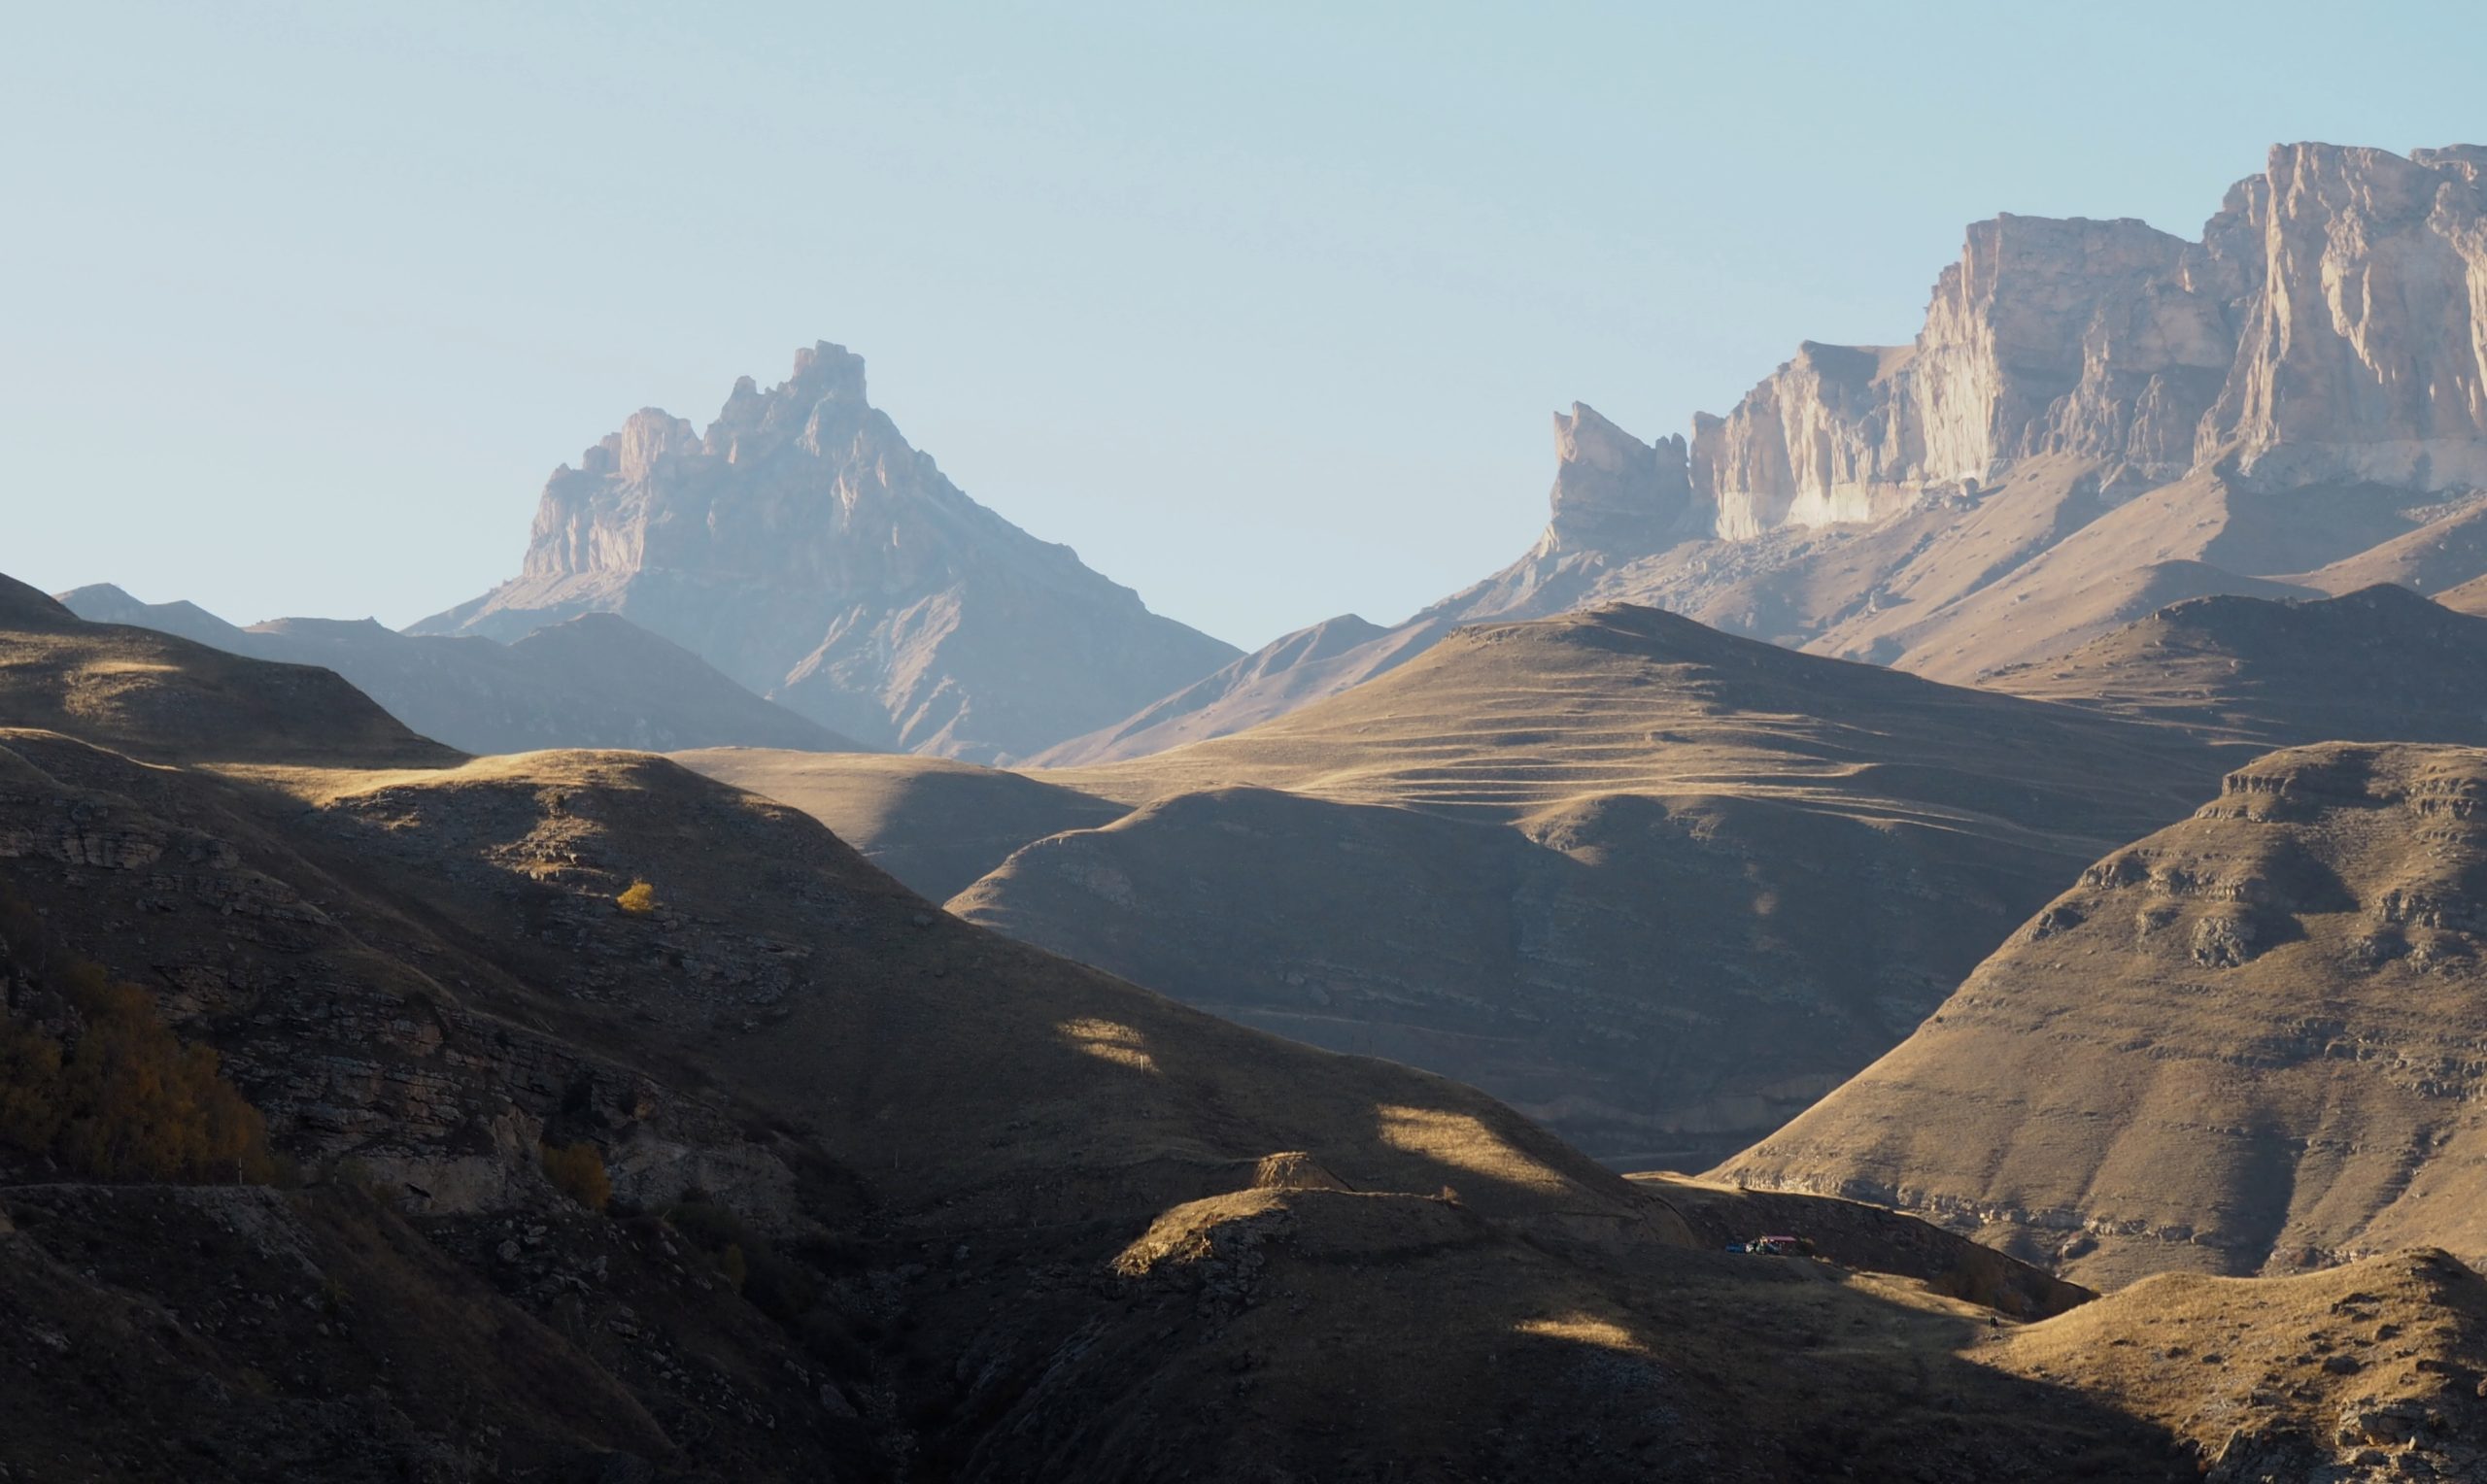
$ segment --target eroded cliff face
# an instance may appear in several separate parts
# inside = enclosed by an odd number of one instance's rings
[[[1715,533],[1747,540],[1777,529],[1882,520],[1925,498],[1992,486],[2021,459],[2059,454],[2096,461],[2111,488],[2136,491],[2233,456],[2240,471],[2273,487],[2367,482],[2429,491],[2487,485],[2487,352],[2476,327],[2487,307],[2487,149],[2461,147],[2396,153],[2302,143],[2274,149],[2265,174],[2239,184],[2195,244],[2137,222],[2001,217],[1970,227],[1961,259],[1943,272],[1915,344],[1891,348],[1806,345],[1724,418],[1698,417],[1689,456],[1695,496],[1716,506]]]
[[[1234,658],[1234,649],[1146,609],[1135,593],[1087,568],[1070,548],[1037,539],[965,495],[866,398],[863,359],[827,343],[798,353],[792,377],[767,391],[743,377],[704,433],[660,410],[646,408],[546,483],[521,576],[493,592],[416,626],[419,632],[477,632],[508,640],[586,611],[618,611],[787,707],[869,743],[1001,762],[1121,718]]]
[[[2479,337],[2487,310],[2487,195],[2480,179],[2487,150],[2471,146],[2417,151],[2406,160],[2384,151],[2306,144],[2276,148],[2265,178],[2240,185],[2207,233],[2207,252],[2233,251],[2243,288],[2238,355],[2203,433],[2236,444],[2252,473],[2284,483],[2363,480],[2431,490],[2487,484],[2487,345]]]
[[[1569,414],[1556,414],[1552,421],[1558,471],[1550,496],[1550,518],[1537,553],[1542,556],[1567,552],[1636,553],[1652,551],[1698,528],[1685,439],[1678,435],[1646,445],[1587,406],[1575,402]]]

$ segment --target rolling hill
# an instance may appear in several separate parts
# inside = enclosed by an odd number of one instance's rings
[[[2453,610],[2398,586],[2378,585],[2333,598],[2282,603],[2238,596],[2210,597],[2175,604],[2051,661],[2001,669],[1983,682],[1988,689],[2176,725],[2203,737],[2268,748],[2332,740],[2487,743],[2487,619]]]
[[[63,606],[91,621],[155,628],[238,655],[332,669],[415,730],[474,754],[500,754],[554,748],[619,747],[664,751],[709,746],[747,745],[804,751],[861,751],[860,745],[750,692],[686,651],[611,614],[588,614],[518,636],[513,643],[403,635],[371,621],[279,619],[241,628],[187,601],[149,605],[112,585],[94,585],[58,595]]]
[[[1838,1200],[1610,1173],[1473,1090],[1387,1062],[1327,1054],[1227,1024],[936,911],[802,814],[640,753],[572,752],[467,759],[413,736],[325,673],[240,658],[151,631],[89,624],[14,586],[0,590],[0,1039],[92,1036],[77,1020],[95,981],[120,979],[257,1105],[285,1165],[275,1186],[84,1178],[76,1144],[29,1153],[19,1101],[0,1124],[0,1463],[16,1477],[764,1479],[937,1476],[974,1481],[1555,1476],[1587,1480],[2192,1478],[2216,1464],[2354,1468],[2372,1447],[2441,1470],[2477,1451],[2477,1418],[2452,1401],[2486,1343],[2473,1274],[2423,1252],[2282,1284],[2235,1284],[2107,1300],[1911,1218]],[[1815,1257],[1721,1253],[1765,1227],[1807,1233]],[[2271,1374],[2140,1363],[2216,1350],[2249,1355]],[[2257,1351],[2241,1332],[2261,1323],[2303,1348]]]
[[[1475,1083],[1619,1166],[1700,1167],[1768,1130],[1905,1035],[1989,950],[2101,850],[2176,817],[2223,767],[2213,750],[2163,728],[1928,682],[1736,638],[1653,610],[1618,607],[1547,622],[1473,627],[1367,685],[1244,732],[1109,766],[1021,775],[945,773],[918,782],[904,761],[692,755],[686,760],[810,811],[924,888],[948,891],[952,912],[1245,1023],[1331,1049],[1384,1056]],[[916,868],[917,841],[966,838],[973,821],[1015,821],[1024,840],[979,832],[976,858]],[[1003,854],[963,889],[960,873]]]
[[[1225,1023],[937,912],[804,816],[640,753],[569,752],[467,759],[413,736],[325,672],[237,658],[157,632],[83,623],[30,590],[5,589],[0,624],[0,1040],[93,1037],[84,984],[124,981],[259,1109],[287,1171],[278,1186],[84,1180],[81,1146],[30,1147],[15,1101],[0,1145],[0,1461],[16,1475],[782,1479],[927,1472],[971,1480],[1361,1478],[1477,1467],[1587,1478],[1807,1478],[1832,1463],[1984,1478],[2015,1457],[2080,1449],[2147,1478],[2181,1467],[2163,1433],[2095,1399],[1991,1368],[1973,1353],[1988,1319],[2036,1320],[2087,1296],[1926,1229],[1825,1205],[1824,1257],[1889,1255],[1893,1275],[1718,1254],[1662,1192],[1625,1183],[1475,1091],[1391,1063],[1328,1055]],[[1790,1342],[1814,1352],[1802,1378],[1775,1381]],[[616,900],[636,880],[656,898],[634,914]]]
[[[2487,1036],[2481,952],[2487,920],[2487,752],[2465,748],[2334,743],[2274,753],[2231,774],[2217,798],[2189,819],[2107,855],[1989,959],[1913,1036],[1811,1110],[1721,1166],[1720,1175],[1769,1188],[1837,1192],[1930,1214],[2095,1283],[2169,1268],[2224,1273],[2288,1272],[2422,1243],[2487,1257],[2477,1048]]]

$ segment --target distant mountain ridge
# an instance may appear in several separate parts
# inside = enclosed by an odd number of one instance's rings
[[[860,745],[750,692],[681,648],[609,614],[587,614],[524,634],[506,645],[480,638],[413,637],[368,620],[282,619],[239,627],[187,601],[149,605],[108,583],[60,593],[58,601],[81,618],[169,632],[230,654],[333,670],[415,731],[473,754],[505,754],[556,748],[614,748],[658,751],[735,745],[825,752],[859,751]]]
[[[658,409],[645,409],[546,483],[521,575],[489,593],[419,624],[410,632],[511,637],[586,612],[614,612],[685,647],[749,689],[869,745],[1001,763],[1117,720],[1236,658],[1236,649],[1146,609],[1136,594],[1088,569],[1069,547],[1040,541],[965,495],[867,399],[863,359],[825,341],[798,354],[792,377],[765,392],[743,377],[704,433]]]
[[[2263,174],[2238,183],[2195,242],[2132,221],[2000,217],[1969,227],[1961,257],[1938,278],[1921,333],[1907,346],[1805,345],[1723,417],[1695,416],[1690,437],[1642,442],[1584,406],[1556,419],[1557,472],[1546,536],[1513,566],[1302,674],[1284,674],[1293,635],[1124,722],[1053,748],[1047,763],[1099,762],[1244,728],[1403,662],[1465,622],[1540,617],[1608,600],[1660,606],[1742,634],[1959,681],[2058,655],[2175,600],[2225,592],[2275,598],[2344,592],[2384,580],[2442,590],[2487,573],[2487,339],[2474,309],[2487,277],[2487,149],[2470,145],[2396,153],[2312,143],[2274,147]]]

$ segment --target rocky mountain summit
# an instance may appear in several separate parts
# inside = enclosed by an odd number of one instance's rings
[[[873,746],[1001,762],[1120,719],[1234,658],[1233,648],[1147,610],[1136,594],[1087,568],[1069,548],[1040,541],[966,496],[867,399],[863,359],[825,342],[799,353],[790,379],[765,391],[744,377],[705,431],[657,409],[645,409],[546,483],[521,575],[490,593],[417,624],[411,632],[512,638],[584,612],[614,612],[688,649],[745,686],[826,726]]]
[[[234,655],[331,669],[416,731],[471,754],[503,754],[553,748],[614,747],[664,751],[712,746],[744,746],[836,752],[861,751],[860,745],[751,692],[682,648],[611,614],[590,612],[522,635],[508,645],[478,637],[409,636],[368,620],[280,619],[239,627],[187,601],[148,604],[105,583],[58,594],[61,604],[87,621],[156,628]]]
[[[2138,222],[2002,217],[1970,226],[1960,258],[1938,277],[1921,332],[1904,346],[1806,345],[1722,417],[1696,415],[1689,437],[1643,443],[1583,408],[1556,422],[1557,471],[1547,535],[1513,566],[1298,676],[1282,676],[1293,635],[1143,715],[1055,749],[1049,762],[1102,761],[1247,726],[1403,661],[1464,622],[1535,617],[1615,599],[1662,606],[1740,633],[1959,681],[2059,655],[2172,601],[2223,592],[2267,597],[2337,594],[2387,580],[2443,591],[2487,570],[2487,346],[2476,309],[2487,274],[2487,148],[2464,146],[2411,152],[2303,143],[2274,148],[2263,174],[2239,183],[2194,241]]]

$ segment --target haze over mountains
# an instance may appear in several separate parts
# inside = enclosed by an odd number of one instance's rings
[[[556,747],[616,747],[662,751],[730,744],[811,751],[856,751],[857,744],[750,692],[687,652],[613,615],[587,614],[525,633],[506,645],[481,639],[421,638],[400,634],[369,620],[280,619],[240,628],[188,602],[147,604],[106,583],[59,594],[59,602],[84,619],[160,629],[237,655],[330,668],[375,699],[407,726],[464,751],[481,754],[524,752]]]
[[[824,342],[767,392],[745,378],[705,431],[650,409],[548,482],[521,576],[409,631],[299,618],[247,627],[99,585],[52,599],[0,577],[0,1477],[1141,1480],[2487,1478],[2487,152],[2280,148],[2192,241],[2127,220],[1978,223],[1908,347],[1807,346],[1726,415],[1648,444],[1581,404],[1559,417],[1549,526],[1520,561],[1390,628],[1346,616],[1240,657],[967,498],[865,401],[862,361]]]
[[[586,612],[614,612],[689,649],[752,690],[864,744],[998,763],[1112,721],[1234,658],[1234,648],[1147,611],[1136,594],[1086,568],[1069,548],[1038,540],[963,494],[867,400],[863,360],[824,342],[798,354],[792,377],[765,392],[743,377],[705,431],[649,408],[547,481],[521,576],[409,631],[513,637]]]
[[[1047,764],[1109,760],[1243,728],[1399,664],[1463,622],[1542,616],[1603,600],[1660,606],[1743,634],[1965,682],[2003,666],[2050,658],[2168,603],[2204,594],[2308,595],[2401,580],[2445,589],[2487,572],[2477,535],[2487,476],[2487,348],[2475,331],[2474,286],[2487,271],[2487,152],[2469,145],[2410,153],[2305,143],[2274,148],[2265,173],[2237,184],[2196,242],[2137,222],[2002,217],[1971,226],[1960,260],[1942,271],[1917,340],[1896,348],[1807,345],[1723,417],[1696,416],[1689,435],[1644,444],[1584,407],[1556,420],[1558,472],[1547,534],[1520,561],[1384,632],[1351,644],[1283,639],[1174,699],[1046,754]]]

